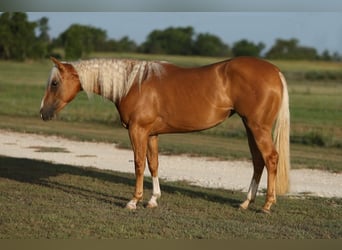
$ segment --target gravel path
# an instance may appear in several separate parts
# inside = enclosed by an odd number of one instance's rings
[[[42,160],[56,163],[87,167],[93,167],[131,173],[134,172],[132,151],[115,148],[115,144],[73,141],[53,136],[46,136],[11,132],[0,130],[0,155],[14,157]],[[164,179],[172,181],[177,180],[185,180],[193,184],[213,188],[221,188],[247,191],[251,178],[253,172],[251,162],[245,161],[222,161],[199,157],[177,156],[170,156],[160,155],[159,176]],[[291,170],[290,175],[290,195],[299,195],[304,194],[325,197],[342,197],[342,174],[331,173],[317,170],[301,169],[299,170]],[[48,147],[62,148],[61,152],[38,152],[40,148]],[[266,188],[266,172],[264,172],[260,185],[259,191]],[[149,175],[148,170],[144,174]]]

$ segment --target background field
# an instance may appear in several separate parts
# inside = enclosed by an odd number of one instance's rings
[[[222,239],[242,238],[255,239],[271,239],[288,238],[293,239],[342,238],[342,200],[311,197],[280,197],[270,217],[258,212],[265,198],[261,195],[249,211],[243,212],[237,209],[238,205],[244,198],[246,194],[236,191],[192,187],[186,183],[161,182],[163,197],[160,202],[160,207],[155,210],[144,209],[142,205],[134,212],[122,209],[133,191],[134,179],[132,175],[100,170],[79,168],[67,165],[59,165],[33,160],[4,157],[0,154],[0,238],[167,238],[188,239],[199,238]],[[78,140],[116,142],[121,147],[130,147],[127,131],[121,127],[116,110],[113,104],[96,96],[89,99],[83,92],[60,113],[56,120],[49,122],[40,121],[39,108],[52,62],[47,60],[21,63],[0,61],[0,128],[31,133],[52,134]],[[291,156],[292,168],[313,168],[336,172],[342,172],[342,78],[342,67],[341,63],[273,61],[286,75],[289,87],[291,120]],[[215,128],[201,132],[185,134],[161,135],[160,146],[162,153],[167,154],[179,153],[217,157],[223,159],[251,159],[243,126],[238,116],[234,116]],[[110,56],[157,60],[166,60],[188,67],[211,63],[222,59],[214,58],[170,56],[154,56],[134,54],[95,54],[91,57]],[[151,182],[147,177],[145,197],[150,196]]]

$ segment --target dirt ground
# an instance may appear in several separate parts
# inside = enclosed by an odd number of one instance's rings
[[[46,136],[11,132],[0,130],[0,155],[13,157],[34,159],[48,161],[54,163],[67,164],[75,166],[92,167],[130,173],[134,173],[133,158],[133,153],[129,150],[118,149],[114,144],[73,141],[53,136]],[[160,155],[159,162],[159,174],[160,178],[171,181],[178,180],[184,180],[192,184],[202,186],[214,188],[221,188],[247,191],[249,186],[253,170],[251,162],[247,161],[221,161],[202,157],[172,156]],[[295,169],[290,171],[290,191],[289,195],[311,195],[325,197],[342,197],[342,174],[331,173],[324,171],[305,169]],[[266,188],[266,173],[265,170],[258,190],[262,190]],[[148,169],[144,174],[149,175]]]

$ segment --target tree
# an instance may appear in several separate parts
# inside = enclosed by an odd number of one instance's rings
[[[47,17],[43,17],[37,21],[37,27],[39,31],[38,39],[41,41],[46,42],[50,42],[50,37],[48,33],[49,29],[50,29],[48,23],[48,19]]]
[[[310,47],[300,46],[299,47],[299,42],[297,39],[293,38],[288,40],[281,39],[277,39],[275,45],[266,53],[266,57],[272,59],[301,59],[310,60],[317,59],[318,55],[316,49]]]
[[[33,56],[36,43],[35,31],[36,23],[28,21],[26,13],[17,12],[15,13],[3,13],[0,17],[0,58],[6,59],[25,60],[25,59]]]
[[[194,42],[193,47],[193,54],[197,55],[210,56],[226,56],[230,54],[229,46],[223,43],[221,39],[218,37],[214,35],[208,34],[210,33],[207,33],[203,34],[199,34]]]
[[[150,33],[147,38],[146,42],[142,44],[142,52],[146,53],[161,54],[176,54],[187,55],[192,54],[192,47],[194,31],[192,27],[181,27],[175,28],[171,27],[164,30],[155,30]]]
[[[324,50],[322,53],[322,55],[320,57],[321,60],[329,61],[332,60],[332,56],[331,56],[329,51],[328,50]]]
[[[107,39],[107,35],[105,31],[101,29],[89,26],[81,25],[77,24],[73,24],[59,36],[55,44],[59,44],[63,46],[65,50],[65,57],[68,59],[76,59],[80,58],[84,55],[86,55],[95,50],[101,50],[105,45]]]
[[[136,43],[127,36],[123,36],[118,42],[117,40],[116,47],[115,46],[114,51],[123,52],[133,52],[137,50],[137,46]]]
[[[261,51],[265,48],[265,44],[264,44],[261,42],[257,43],[259,44],[254,44],[254,43],[249,41],[245,39],[242,39],[241,41],[235,42],[232,48],[232,52],[235,57],[240,56],[252,56],[257,57],[261,56]]]
[[[13,39],[13,35],[11,29],[11,14],[9,13],[3,13],[0,17],[0,38],[1,36],[0,43],[0,57],[4,59],[10,59],[11,57],[11,44]]]
[[[342,57],[338,52],[334,52],[332,56],[332,60],[335,61],[342,61]]]
[[[43,17],[36,22],[36,29],[38,29],[39,33],[35,43],[32,47],[33,47],[33,56],[36,58],[44,58],[51,54],[52,50],[52,46],[48,32],[49,31],[48,18],[44,17]]]
[[[121,40],[110,39],[105,42],[104,46],[103,46],[100,48],[96,49],[96,51],[106,51],[125,52],[136,52],[138,48],[137,44],[127,36],[125,36],[120,39]]]
[[[44,17],[37,21],[32,22],[28,21],[27,14],[18,12],[12,13],[5,12],[0,15],[0,58],[5,59],[24,60],[28,58],[43,58],[47,56],[51,51],[50,42],[48,32],[49,29],[48,24],[48,19]],[[37,38],[35,29],[39,29],[40,33]]]

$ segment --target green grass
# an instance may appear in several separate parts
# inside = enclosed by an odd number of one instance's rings
[[[246,196],[241,192],[218,189],[210,189],[192,186],[182,182],[167,182],[161,181],[162,195],[157,209],[148,209],[144,207],[151,193],[151,178],[145,178],[145,198],[136,211],[129,211],[123,208],[133,192],[134,180],[133,175],[109,171],[63,165],[34,160],[5,157],[0,157],[0,239],[7,239],[341,239],[342,231],[342,199],[327,199],[312,197],[279,197],[271,215],[266,215],[259,212],[265,197],[261,194],[248,211],[238,211],[238,205]]]
[[[291,130],[292,142],[322,146],[341,148],[342,142],[342,99],[340,98],[342,94],[342,84],[333,82],[312,83],[308,82],[289,83],[289,85],[291,120]]]

